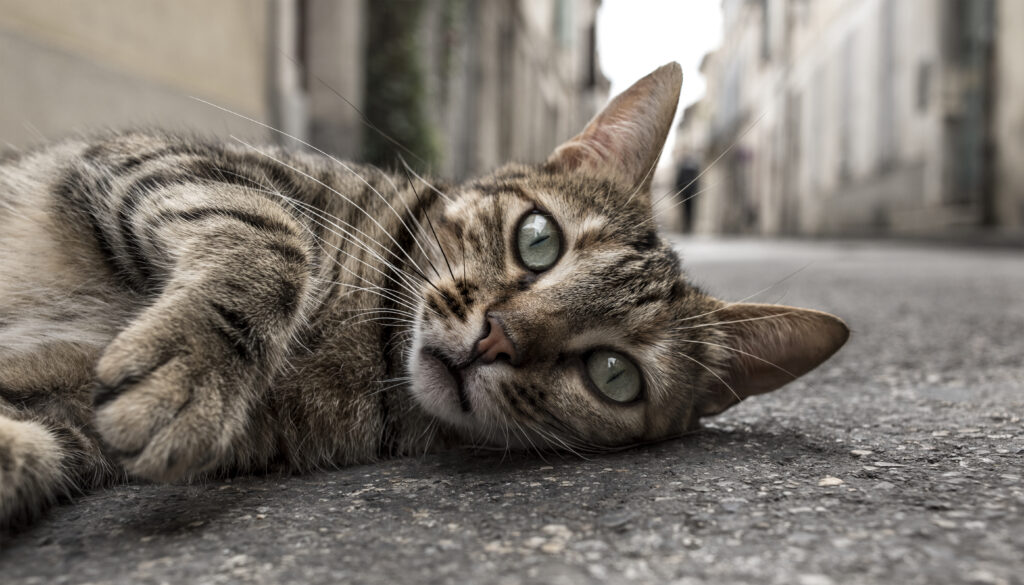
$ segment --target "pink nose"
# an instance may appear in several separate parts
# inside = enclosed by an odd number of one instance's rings
[[[480,354],[480,359],[485,363],[492,363],[496,360],[503,354],[507,357],[510,364],[514,365],[518,365],[519,361],[517,352],[514,344],[507,336],[498,320],[492,316],[488,316],[487,321],[489,325],[489,329],[487,335],[477,343],[477,349]]]

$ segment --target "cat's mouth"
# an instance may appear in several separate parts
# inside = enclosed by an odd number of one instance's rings
[[[471,407],[468,394],[465,389],[464,368],[434,348],[425,348],[421,350],[422,366],[433,374],[437,379],[453,397],[462,412],[468,413]]]

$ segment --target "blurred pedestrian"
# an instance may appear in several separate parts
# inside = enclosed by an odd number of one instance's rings
[[[699,182],[700,170],[698,162],[694,157],[687,155],[678,166],[675,182],[676,197],[678,200],[675,205],[680,206],[682,232],[687,233],[692,232],[694,221],[693,222],[696,195],[699,191]]]

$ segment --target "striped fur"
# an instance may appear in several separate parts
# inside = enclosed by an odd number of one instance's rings
[[[0,180],[0,524],[23,522],[60,497],[135,476],[161,481],[272,469],[305,470],[351,464],[463,442],[590,452],[664,438],[693,427],[696,417],[731,406],[750,368],[730,354],[730,344],[756,348],[724,304],[686,282],[673,248],[652,229],[648,165],[657,159],[678,95],[678,68],[667,67],[644,79],[543,166],[510,166],[460,186],[433,185],[409,173],[391,173],[304,152],[214,142],[150,131],[77,139],[2,157]],[[643,400],[613,405],[587,387],[581,357],[599,346],[628,354],[644,374]],[[536,274],[518,262],[514,242],[519,220],[534,208],[547,212],[561,228],[564,250],[553,268]],[[480,363],[476,349],[491,315],[500,318],[523,360]],[[621,165],[593,160],[639,147],[645,150]],[[782,348],[791,334],[781,325],[761,334]],[[436,363],[462,368],[457,393]],[[628,144],[645,135],[658,144]]]

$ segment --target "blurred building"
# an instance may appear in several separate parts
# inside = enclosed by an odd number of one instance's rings
[[[707,56],[702,69],[709,87],[704,100],[682,120],[677,156],[698,156],[706,170],[696,212],[697,231],[733,233],[852,235],[884,234],[942,236],[960,233],[1024,232],[1024,64],[1024,1],[1003,0],[723,0],[723,46]]]
[[[266,123],[346,158],[362,158],[370,141],[360,111],[369,114],[398,90],[407,94],[399,104],[416,112],[384,111],[372,123],[390,134],[419,138],[432,152],[422,154],[433,171],[457,178],[484,171],[507,160],[540,161],[562,140],[574,134],[607,97],[608,83],[599,70],[593,31],[599,0],[230,0],[207,1],[107,0],[87,3],[76,0],[0,0],[0,144],[22,147],[75,132],[114,127],[151,126],[192,130],[223,137],[281,141],[280,135],[194,99],[199,98]],[[379,35],[382,27],[400,26],[403,37]],[[373,59],[395,47],[392,57],[408,63]]]
[[[596,15],[601,0],[426,0],[427,11],[423,20],[424,47],[428,57],[427,78],[431,120],[440,131],[442,146],[441,167],[445,176],[465,177],[511,161],[542,161],[559,143],[579,132],[607,100],[610,84],[600,70],[596,47]]]

